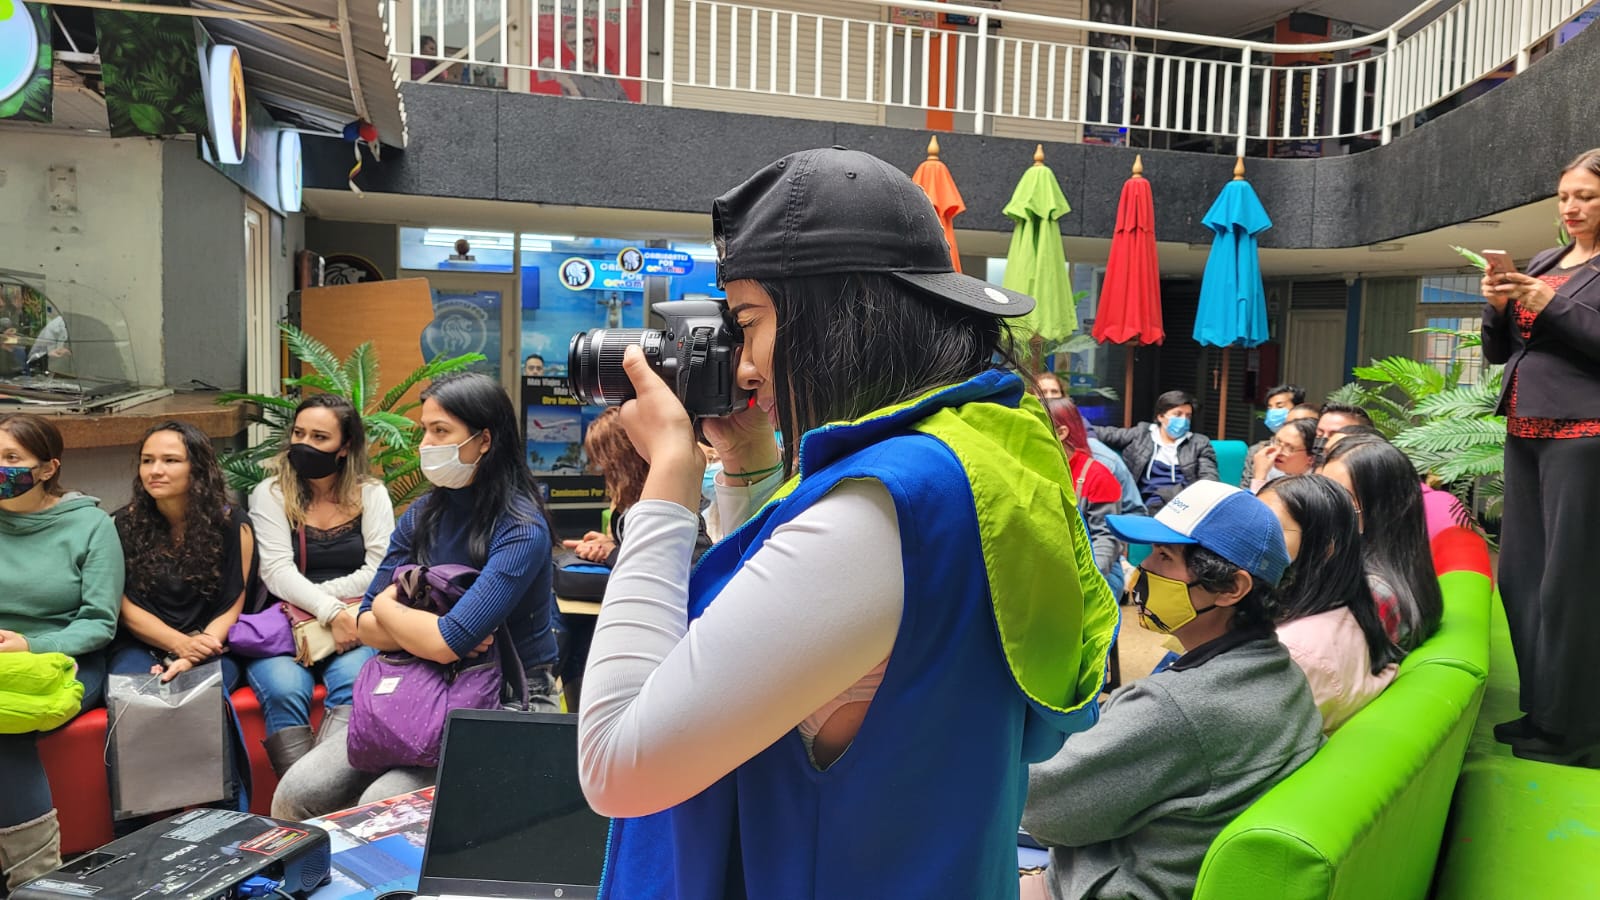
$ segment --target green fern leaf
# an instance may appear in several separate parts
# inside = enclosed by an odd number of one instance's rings
[[[377,391],[379,377],[377,356],[371,342],[365,342],[354,349],[341,366],[341,370],[350,390],[350,399],[357,409],[366,413]]]
[[[1480,418],[1438,419],[1400,433],[1393,440],[1396,446],[1403,450],[1417,450],[1439,453],[1454,453],[1483,445],[1504,448],[1506,420],[1499,416],[1486,416]]]
[[[298,359],[328,378],[335,389],[328,391],[350,398],[349,385],[343,376],[342,365],[338,359],[326,345],[289,323],[282,323],[280,328],[292,354]]]
[[[404,395],[419,383],[451,373],[465,370],[473,364],[488,359],[483,354],[474,352],[455,357],[439,357],[416,369],[398,384],[387,392],[377,406],[379,411],[391,411]]]

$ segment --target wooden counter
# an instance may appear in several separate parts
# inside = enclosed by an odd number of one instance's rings
[[[128,446],[137,443],[152,426],[175,419],[195,425],[213,439],[230,438],[242,432],[248,424],[241,404],[218,405],[215,392],[196,392],[169,396],[113,413],[63,413],[35,407],[4,407],[3,411],[30,412],[49,417],[61,431],[66,448],[71,449]]]

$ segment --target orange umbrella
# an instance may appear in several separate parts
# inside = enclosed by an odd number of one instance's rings
[[[940,149],[936,136],[930,138],[927,150],[929,156],[916,170],[911,179],[929,196],[942,225],[950,249],[953,268],[958,272],[962,271],[953,228],[953,218],[966,210],[963,198],[955,185],[947,166],[939,158]]]

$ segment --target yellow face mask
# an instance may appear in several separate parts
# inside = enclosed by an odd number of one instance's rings
[[[1129,591],[1139,610],[1141,627],[1157,633],[1170,634],[1197,618],[1201,614],[1215,608],[1215,604],[1200,610],[1195,609],[1190,598],[1189,589],[1198,582],[1186,583],[1154,574],[1141,567],[1138,575]]]

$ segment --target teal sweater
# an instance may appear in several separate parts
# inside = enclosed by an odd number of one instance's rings
[[[100,509],[95,498],[70,493],[54,506],[40,513],[23,515],[0,512],[0,598],[0,629],[19,632],[35,653],[58,652],[75,657],[104,648],[115,633],[124,580],[124,555],[112,518]]]

